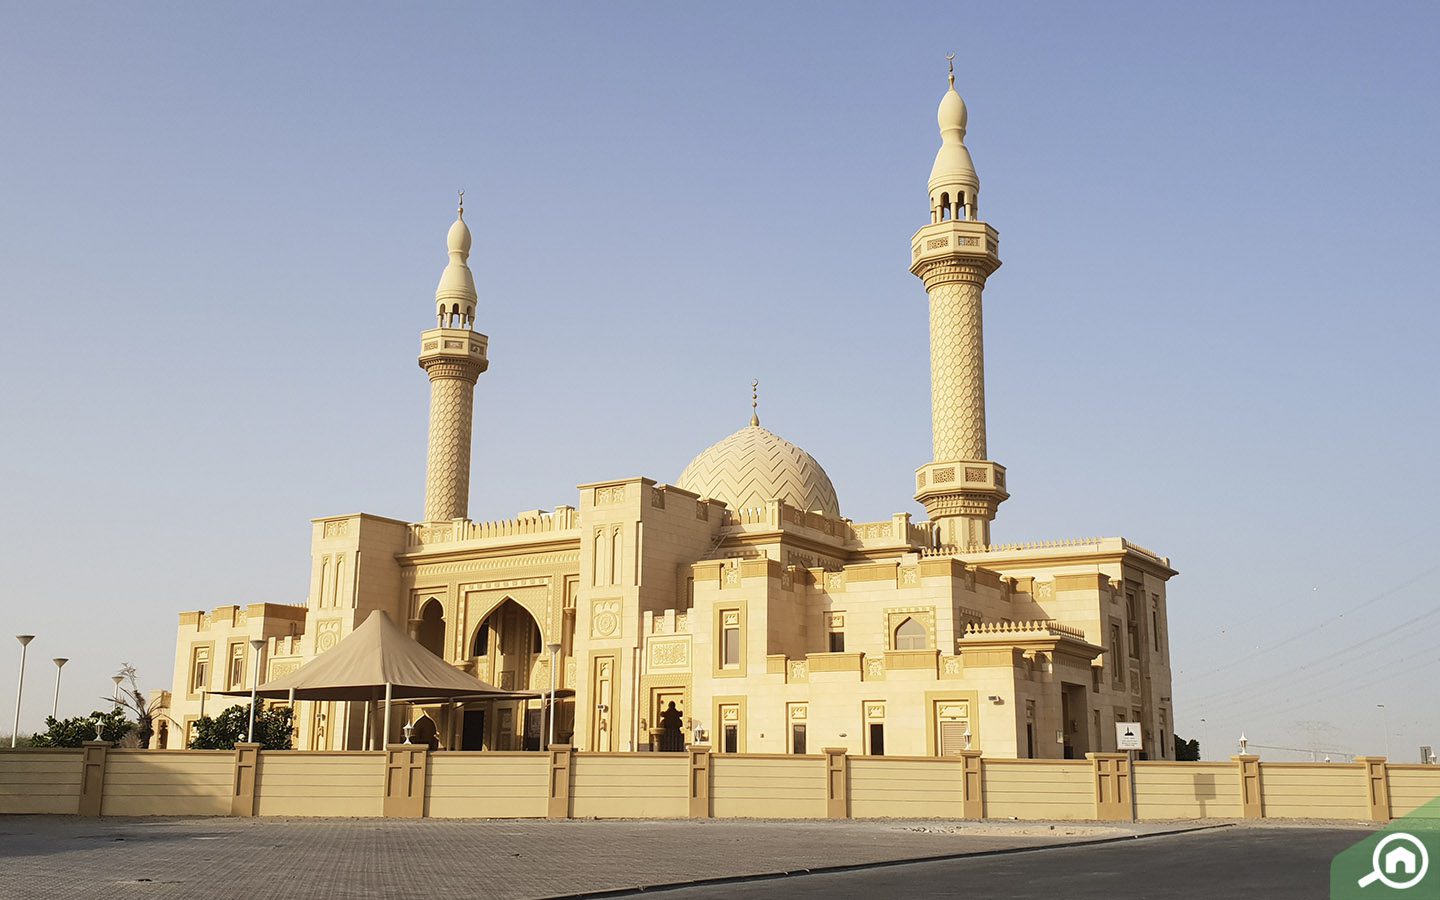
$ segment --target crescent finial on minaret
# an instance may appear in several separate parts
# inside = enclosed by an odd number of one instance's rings
[[[949,85],[953,89],[955,80],[953,62],[955,58],[955,54],[953,51],[946,56],[949,67]]]
[[[463,219],[464,205],[464,197],[465,193],[464,189],[458,189],[458,203],[457,214],[459,218]]]

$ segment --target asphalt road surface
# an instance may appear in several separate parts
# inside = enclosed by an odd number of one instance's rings
[[[895,864],[836,873],[801,875],[681,888],[659,892],[670,898],[838,898],[966,897],[993,900],[1168,900],[1172,898],[1220,898],[1224,900],[1311,900],[1328,897],[1330,860],[1339,852],[1372,832],[1359,828],[1246,827],[1242,826],[1097,845],[1065,847],[943,861]]]

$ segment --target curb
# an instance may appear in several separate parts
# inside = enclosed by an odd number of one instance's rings
[[[723,876],[575,893],[546,895],[544,900],[580,900],[584,898],[622,897],[677,890],[691,887],[742,884],[821,874],[832,874],[871,870],[922,863],[1040,852],[1087,846],[1094,846],[1234,827],[1232,822],[1179,828],[1168,830],[1043,845],[961,852],[860,863],[776,871],[730,876]]]

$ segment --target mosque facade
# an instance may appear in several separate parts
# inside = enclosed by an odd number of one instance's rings
[[[672,484],[641,477],[581,484],[574,504],[533,510],[499,521],[471,521],[468,506],[474,385],[488,367],[488,338],[476,330],[477,295],[468,262],[472,239],[461,210],[447,237],[449,258],[435,295],[435,327],[421,334],[419,361],[432,386],[424,516],[418,523],[361,513],[312,520],[309,597],[303,605],[255,604],[181,613],[164,746],[185,746],[195,719],[237,701],[209,695],[279,678],[324,653],[378,609],[448,663],[500,687],[554,698],[398,707],[390,731],[428,715],[443,750],[539,750],[551,740],[589,751],[659,750],[703,742],[719,753],[814,753],[841,746],[853,754],[935,756],[975,749],[996,757],[1061,758],[1117,749],[1115,722],[1140,722],[1148,757],[1173,758],[1171,679],[1166,602],[1170,560],[1122,538],[995,545],[989,528],[1008,492],[1006,468],[987,456],[981,294],[1000,263],[997,230],[980,218],[978,177],[965,142],[967,112],[952,75],[938,110],[941,143],[928,183],[928,218],[911,239],[911,268],[928,294],[933,438],[930,459],[915,471],[916,500],[926,512],[863,523],[844,518],[836,488],[816,458],[760,424],[760,417],[697,455]],[[356,749],[378,732],[376,708],[359,702],[297,702],[297,749]]]

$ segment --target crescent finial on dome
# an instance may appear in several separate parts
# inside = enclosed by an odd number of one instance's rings
[[[761,424],[758,415],[758,378],[752,381],[752,414],[750,424],[753,427],[757,427]]]

